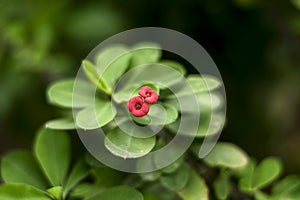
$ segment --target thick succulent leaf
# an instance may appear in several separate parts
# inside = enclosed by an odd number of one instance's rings
[[[47,96],[50,103],[58,106],[70,108],[77,108],[84,107],[90,105],[91,99],[94,97],[89,94],[93,94],[94,92],[93,86],[91,85],[87,82],[83,80],[77,79],[76,82],[76,93],[73,93],[73,88],[75,83],[75,79],[65,79],[67,80],[62,80],[54,83],[48,88],[47,92]],[[75,99],[75,101],[72,100]]]
[[[52,199],[43,192],[29,185],[23,184],[4,184],[0,186],[0,199],[3,200],[50,200]]]
[[[280,161],[276,158],[272,157],[267,157],[269,158],[265,158],[256,168],[253,175],[252,184],[253,189],[260,189],[266,186],[276,179],[280,174],[282,170],[282,165]]]
[[[190,178],[187,184],[182,190],[177,192],[178,195],[184,200],[209,200],[209,193],[208,188],[205,183],[205,182],[195,171],[191,170],[191,173]]]
[[[65,179],[70,163],[71,156],[70,153],[70,140],[68,135],[66,132],[47,129],[41,129],[38,133],[34,146],[34,152],[39,163],[44,173],[53,186],[61,186]]]
[[[216,166],[232,168],[237,168],[242,167],[246,165],[248,161],[248,157],[246,153],[240,148],[233,144],[224,142],[218,142],[212,150],[204,159],[205,162],[211,166]]]
[[[88,107],[82,110],[77,114],[76,119],[76,125],[80,128],[87,130],[95,129],[103,126],[112,121],[116,114],[116,111],[114,107],[110,101],[97,98],[99,99],[95,99],[95,106]]]
[[[108,150],[113,154],[120,157],[125,158],[123,159],[130,158],[136,158],[141,157],[147,154],[152,150],[155,145],[156,141],[155,137],[143,138],[138,138],[130,136],[125,133],[120,129],[116,128],[116,129],[111,130],[107,135],[105,139],[105,145]]]
[[[74,121],[74,119],[70,118],[57,118],[59,119],[54,119],[47,122],[46,121],[45,127],[49,129],[62,130],[71,130],[76,128]]]
[[[13,151],[3,156],[2,160],[1,161],[1,169],[2,179],[3,179],[5,183],[23,183],[34,186],[40,189],[46,189],[49,184],[45,178],[42,172],[39,167],[39,165],[34,158],[30,152],[24,151]]]
[[[127,200],[144,200],[143,195],[137,190],[128,186],[117,186],[108,189],[100,194],[90,198],[84,199],[87,200]]]

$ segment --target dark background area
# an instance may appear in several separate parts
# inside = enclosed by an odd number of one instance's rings
[[[156,0],[148,1],[133,0],[125,1],[110,0],[100,1],[76,1],[64,0],[51,2],[39,0],[24,1],[14,0],[8,1],[0,0],[0,152],[3,153],[14,148],[30,148],[35,132],[48,120],[59,115],[60,110],[47,104],[45,90],[50,83],[61,78],[74,76],[79,68],[81,61],[95,46],[108,37],[125,30],[140,27],[155,26],[173,29],[181,32],[191,37],[200,43],[208,52],[214,60],[222,75],[227,94],[227,124],[221,136],[221,140],[233,142],[245,149],[250,155],[259,159],[269,155],[278,156],[284,161],[286,172],[300,172],[300,54],[300,0],[276,0],[270,1],[248,0],[233,0],[229,1],[219,0],[202,1],[190,0],[183,1],[171,0],[160,1]]]

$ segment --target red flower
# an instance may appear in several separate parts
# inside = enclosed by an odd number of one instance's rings
[[[143,97],[145,102],[151,104],[153,104],[157,102],[158,98],[158,96],[156,92],[151,88],[147,86],[145,86],[141,88],[138,92],[139,95]]]
[[[131,98],[127,103],[127,109],[136,117],[142,117],[146,115],[149,111],[149,106],[145,103],[144,102],[143,98],[139,96],[138,96]]]

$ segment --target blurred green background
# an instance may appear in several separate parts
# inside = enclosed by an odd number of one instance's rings
[[[108,37],[125,30],[138,27],[151,26],[165,27],[179,31],[191,37],[200,43],[209,53],[216,63],[223,77],[227,93],[228,102],[227,125],[221,136],[221,140],[234,142],[246,150],[250,155],[260,159],[268,155],[278,155],[284,162],[287,172],[300,172],[300,5],[300,0],[274,0],[270,1],[254,0],[212,0],[208,1],[198,0],[186,0],[142,1],[138,0],[120,1],[115,0],[75,1],[66,0],[54,1],[30,0],[26,1],[16,0],[0,0],[0,153],[16,148],[29,148],[31,144],[36,131],[46,121],[59,115],[59,110],[47,104],[45,96],[45,90],[50,83],[61,78],[74,76],[79,68],[81,61],[95,46]]]

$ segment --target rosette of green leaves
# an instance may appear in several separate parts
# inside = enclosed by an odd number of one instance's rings
[[[156,143],[156,138],[153,134],[145,135],[142,129],[129,127],[127,124],[128,120],[134,121],[135,125],[143,126],[148,125],[162,127],[167,127],[175,133],[179,122],[179,115],[181,111],[176,100],[177,96],[183,96],[187,95],[185,88],[181,88],[177,94],[170,92],[166,86],[177,84],[181,80],[171,73],[166,74],[154,70],[150,72],[149,77],[155,77],[155,80],[146,80],[141,83],[130,81],[117,90],[115,88],[121,77],[132,69],[137,69],[136,73],[131,73],[132,80],[135,80],[134,76],[138,76],[144,72],[138,68],[147,64],[158,64],[166,66],[173,69],[176,73],[185,76],[197,97],[202,119],[199,125],[197,136],[200,137],[215,133],[222,128],[224,116],[215,115],[213,111],[218,109],[222,103],[221,94],[211,92],[217,89],[221,84],[219,80],[211,76],[190,75],[186,76],[186,70],[181,64],[174,61],[161,59],[162,51],[157,44],[149,43],[141,43],[132,47],[128,47],[123,45],[114,45],[106,47],[97,53],[91,58],[82,62],[82,67],[87,79],[68,79],[59,81],[52,84],[49,88],[47,94],[50,103],[60,107],[70,109],[66,112],[66,117],[52,120],[46,123],[46,127],[53,129],[72,129],[79,128],[85,130],[90,130],[100,128],[106,129],[107,134],[104,142],[107,149],[113,154],[125,158],[135,158],[143,156],[150,152],[154,147]],[[151,105],[150,110],[147,116],[140,118],[133,117],[125,108],[126,103],[132,96],[137,95],[138,89],[147,84],[159,94],[159,100],[156,105]],[[114,120],[117,116],[121,117],[122,124],[128,129],[134,129],[129,134],[124,132],[124,127],[120,130]],[[212,119],[212,115],[217,118],[213,130],[208,130],[208,125]],[[71,109],[75,110],[75,119],[74,121],[71,113]],[[160,80],[164,81],[164,85],[157,84]],[[164,111],[162,116],[161,110]]]

